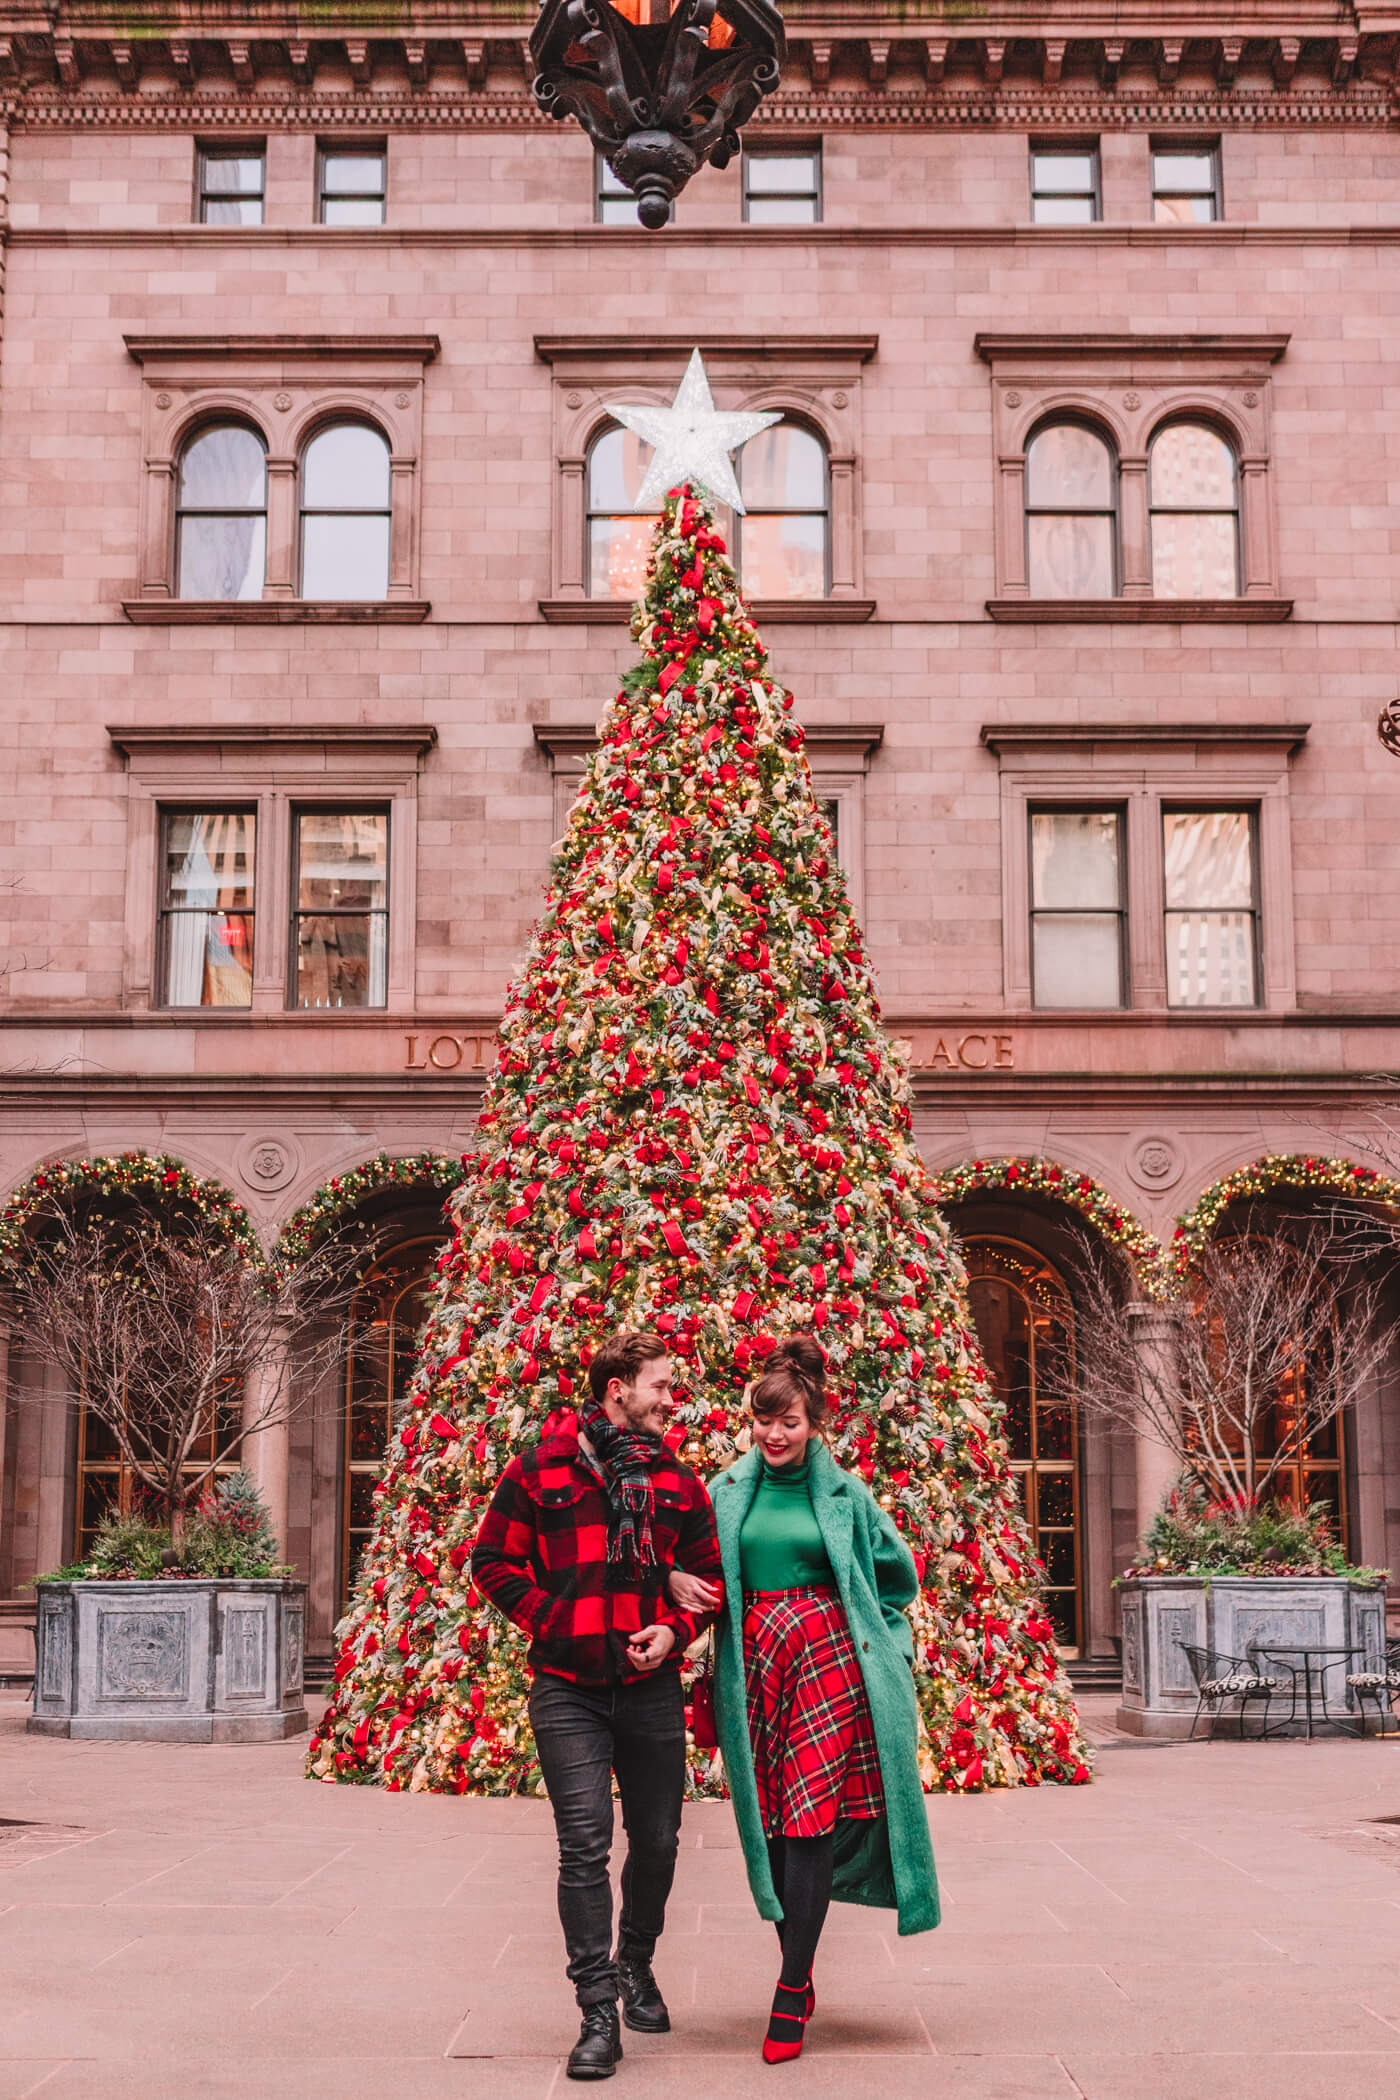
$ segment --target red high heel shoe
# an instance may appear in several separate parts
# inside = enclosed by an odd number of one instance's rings
[[[770,2064],[793,2060],[801,2055],[806,2024],[810,2016],[809,2002],[815,2003],[810,1980],[804,1987],[789,1987],[779,1983],[775,1991],[768,2031],[762,2046],[763,2061]]]

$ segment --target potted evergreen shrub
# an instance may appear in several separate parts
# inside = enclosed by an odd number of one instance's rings
[[[1314,1708],[1356,1720],[1345,1679],[1349,1667],[1384,1667],[1386,1571],[1349,1565],[1330,1511],[1316,1496],[1312,1459],[1388,1357],[1395,1340],[1369,1221],[1340,1214],[1250,1224],[1205,1242],[1163,1282],[1153,1306],[1127,1303],[1104,1269],[1086,1260],[1078,1336],[1078,1398],[1088,1412],[1164,1447],[1179,1471],[1179,1482],[1153,1520],[1132,1565],[1121,1578],[1123,1685],[1119,1724],[1137,1734],[1170,1737],[1189,1734],[1199,1698],[1188,1648],[1248,1662],[1256,1648],[1353,1650],[1356,1662],[1312,1671]],[[1299,1659],[1271,1664],[1285,1702],[1303,1704]]]
[[[285,1566],[254,1480],[238,1461],[245,1441],[284,1422],[327,1351],[338,1346],[339,1315],[353,1275],[345,1250],[331,1241],[293,1271],[266,1263],[248,1231],[230,1230],[230,1211],[188,1193],[176,1176],[152,1192],[116,1174],[93,1181],[76,1204],[68,1192],[29,1211],[23,1233],[3,1250],[7,1282],[27,1349],[57,1372],[65,1389],[114,1449],[123,1498],[97,1529],[82,1559],[39,1580],[33,1731],[88,1739],[257,1741],[301,1733],[306,1726],[302,1681],[305,1587]]]

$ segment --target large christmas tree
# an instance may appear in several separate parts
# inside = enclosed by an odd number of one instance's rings
[[[341,1634],[334,1693],[307,1760],[314,1776],[417,1790],[503,1792],[537,1787],[522,1640],[471,1588],[469,1554],[484,1504],[505,1462],[575,1395],[599,1338],[620,1326],[659,1328],[678,1366],[683,1454],[707,1476],[733,1457],[748,1384],[781,1334],[811,1328],[831,1360],[834,1456],[869,1481],[912,1545],[924,1588],[915,1614],[926,1784],[955,1789],[1089,1777],[1071,1692],[1056,1659],[998,1411],[978,1357],[961,1267],[913,1142],[902,1057],[883,1033],[872,978],[787,694],[772,682],[708,503],[686,486],[667,497],[633,630],[642,654],[604,718],[520,980],[511,988],[469,1177],[457,1195],[411,1402],[378,1488],[377,1524]],[[694,1783],[717,1788],[718,1766],[695,1751]]]

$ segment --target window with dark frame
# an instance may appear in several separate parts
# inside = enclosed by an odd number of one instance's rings
[[[1029,812],[1031,873],[1030,924],[1032,1003],[1039,1008],[1117,1009],[1125,1005],[1127,941],[1123,811],[1116,807],[1032,807]]]
[[[1238,808],[1168,809],[1162,811],[1168,1006],[1175,1007],[1255,1007],[1260,1000],[1257,810]]]
[[[264,223],[266,155],[263,146],[201,146],[196,153],[196,217],[200,224],[226,226],[232,225],[255,226]]]
[[[1157,223],[1200,224],[1216,222],[1223,217],[1220,181],[1219,145],[1172,145],[1151,149],[1153,216]]]
[[[383,601],[388,593],[392,521],[390,450],[382,432],[364,423],[340,422],[323,427],[306,446],[301,465],[300,508],[300,595],[305,600]]]
[[[317,806],[297,810],[294,821],[289,1006],[301,1009],[359,1009],[385,1006],[388,974],[388,811]]]
[[[360,1282],[349,1314],[346,1351],[344,1501],[341,1599],[348,1599],[357,1580],[360,1562],[374,1530],[374,1496],[391,1438],[402,1425],[417,1359],[417,1338],[424,1320],[439,1247],[436,1239],[405,1241],[380,1255]]]
[[[745,515],[732,521],[732,542],[745,594],[755,598],[823,598],[830,588],[830,515],[827,449],[819,437],[799,424],[784,421],[749,439],[738,456],[738,477],[745,504]]]
[[[1117,461],[1105,436],[1080,421],[1059,420],[1039,427],[1027,446],[1024,477],[1027,574],[1030,596],[1045,598],[1099,598],[1115,596],[1119,586]]]
[[[95,1410],[84,1404],[79,1411],[75,1522],[75,1556],[81,1560],[90,1553],[103,1520],[112,1514],[131,1515],[147,1502],[148,1491],[133,1467],[123,1458],[120,1443],[112,1427],[102,1421]],[[218,1453],[224,1454],[208,1477],[214,1482],[236,1470],[241,1462],[240,1441],[234,1440],[243,1410],[244,1393],[241,1386],[224,1388],[201,1425],[181,1471],[188,1483],[198,1482]]]
[[[256,816],[252,809],[205,811],[168,809],[161,812],[161,882],[157,936],[159,1001],[164,1008],[245,1008],[251,1007],[255,919],[254,907]]]
[[[1048,146],[1032,144],[1030,151],[1031,220],[1035,224],[1064,225],[1094,223],[1102,218],[1099,148],[1097,142]]]
[[[318,221],[328,226],[369,226],[385,223],[387,207],[387,150],[381,146],[323,147],[318,152]]]
[[[1176,420],[1157,430],[1149,449],[1148,491],[1153,595],[1165,599],[1230,599],[1240,595],[1239,477],[1234,447],[1209,423]]]
[[[822,216],[822,159],[820,145],[800,148],[745,149],[743,156],[743,219],[750,224],[789,224],[820,223]]]
[[[260,434],[244,424],[207,425],[192,437],[181,452],[176,489],[175,552],[175,593],[178,598],[230,602],[261,598],[264,589],[267,510],[266,447]]]

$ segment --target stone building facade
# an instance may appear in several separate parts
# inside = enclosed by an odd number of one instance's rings
[[[0,5],[4,302],[0,365],[3,944],[1,1188],[12,1193],[49,1160],[164,1153],[235,1192],[270,1243],[299,1205],[378,1154],[458,1153],[469,1144],[497,1017],[596,718],[625,662],[631,456],[609,430],[607,400],[667,400],[697,342],[722,405],[779,409],[788,435],[750,463],[740,560],[780,676],[794,689],[894,1029],[913,1043],[919,1136],[931,1169],[993,1163],[956,1181],[987,1351],[1029,1422],[1038,1335],[1071,1331],[1085,1205],[1163,1238],[1221,1178],[1275,1153],[1363,1158],[1400,1054],[1394,902],[1400,769],[1376,731],[1395,694],[1400,565],[1400,36],[1370,6],[990,6],[976,17],[793,0],[788,71],[729,169],[701,173],[660,235],[631,224],[578,129],[539,120],[527,92],[528,7],[412,0],[395,9],[163,8]],[[392,1185],[368,1196],[384,1255],[346,1370],[254,1454],[292,1557],[311,1583],[311,1647],[328,1646],[439,1223],[439,1194]],[[1021,1454],[1067,1648],[1111,1663],[1114,1575],[1162,1487],[1161,1453],[1049,1415]],[[0,1450],[0,1668],[25,1672],[34,1574],[64,1560],[114,1478],[11,1329]],[[1390,1565],[1400,1549],[1400,1383],[1383,1379],[1312,1473],[1342,1507],[1354,1556]]]

